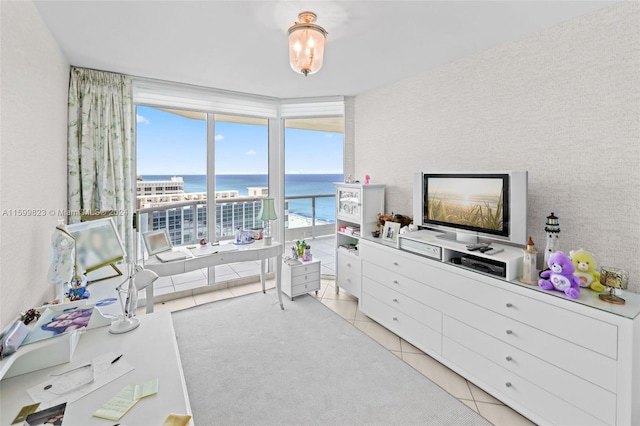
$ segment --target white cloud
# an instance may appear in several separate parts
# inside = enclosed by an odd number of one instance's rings
[[[324,135],[326,136],[324,137],[329,138],[333,138],[333,134],[332,133],[328,133]]]
[[[218,134],[216,135],[215,136],[215,141],[220,141],[224,139],[224,136],[222,134]]]
[[[150,124],[150,121],[146,118],[143,116],[139,114],[136,115],[137,123]]]
[[[247,151],[246,155],[255,155],[256,153],[256,151],[251,149],[252,150]]]

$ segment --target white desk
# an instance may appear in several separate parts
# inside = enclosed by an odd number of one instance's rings
[[[153,255],[145,261],[145,268],[153,271],[160,276],[169,276],[224,264],[257,260],[261,260],[261,270],[260,277],[264,294],[265,291],[265,261],[270,258],[274,258],[276,288],[278,300],[282,309],[284,309],[281,288],[281,268],[283,247],[281,243],[274,242],[270,245],[264,245],[264,240],[258,240],[251,244],[233,246],[233,250],[216,252],[229,244],[217,246],[198,246],[194,249],[188,249],[184,246],[174,248],[175,251],[179,250],[187,253],[189,258],[167,262],[162,262]],[[148,286],[147,291],[147,313],[153,312],[153,286]]]
[[[108,352],[123,354],[123,358],[135,369],[67,406],[63,425],[68,426],[112,425],[118,423],[98,418],[92,416],[93,412],[115,395],[127,384],[141,384],[155,378],[159,378],[159,390],[157,394],[143,399],[120,420],[122,424],[141,426],[150,425],[161,425],[168,414],[191,414],[191,410],[171,316],[168,311],[140,317],[141,324],[139,328],[128,333],[116,335],[110,334],[107,326],[90,330],[81,336],[74,356],[71,362],[0,381],[0,424],[9,425],[22,407],[33,403],[26,390],[46,380],[52,374],[65,372],[75,367],[83,365]]]

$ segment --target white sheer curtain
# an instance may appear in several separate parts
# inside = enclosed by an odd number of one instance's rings
[[[134,111],[131,80],[129,76],[94,70],[72,67],[70,81],[68,111],[68,201],[70,211],[112,211],[129,259],[135,260],[132,238],[132,224],[134,188],[132,173],[133,157]],[[70,223],[78,222],[81,218],[76,215],[70,215]]]

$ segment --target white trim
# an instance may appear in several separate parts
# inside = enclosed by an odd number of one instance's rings
[[[345,109],[343,96],[339,96],[315,98],[281,99],[184,84],[143,78],[133,77],[133,101],[135,105],[144,105],[154,107],[165,107],[195,111],[213,112],[219,114],[224,114],[257,117],[272,119],[277,118],[294,118],[317,117],[344,116]]]
[[[325,117],[336,116],[344,116],[345,110],[344,97],[339,97],[300,99],[285,99],[280,101],[280,114],[281,118]]]
[[[278,113],[279,101],[275,98],[264,97],[183,84],[148,79],[134,78],[133,83],[133,99],[135,104],[156,107],[168,107],[197,111],[213,112],[223,114],[249,116],[268,118],[276,118]]]

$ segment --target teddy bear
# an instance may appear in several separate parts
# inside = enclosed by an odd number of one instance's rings
[[[569,297],[575,299],[579,298],[581,280],[573,274],[575,270],[571,257],[560,251],[558,251],[551,254],[548,261],[549,269],[541,272],[540,275],[539,286],[546,290],[556,290],[564,292]]]
[[[596,269],[597,265],[595,259],[591,253],[581,249],[577,250],[573,250],[569,253],[576,270],[573,274],[581,280],[580,286],[588,288],[597,292],[602,292],[605,288],[600,282],[600,274]]]

